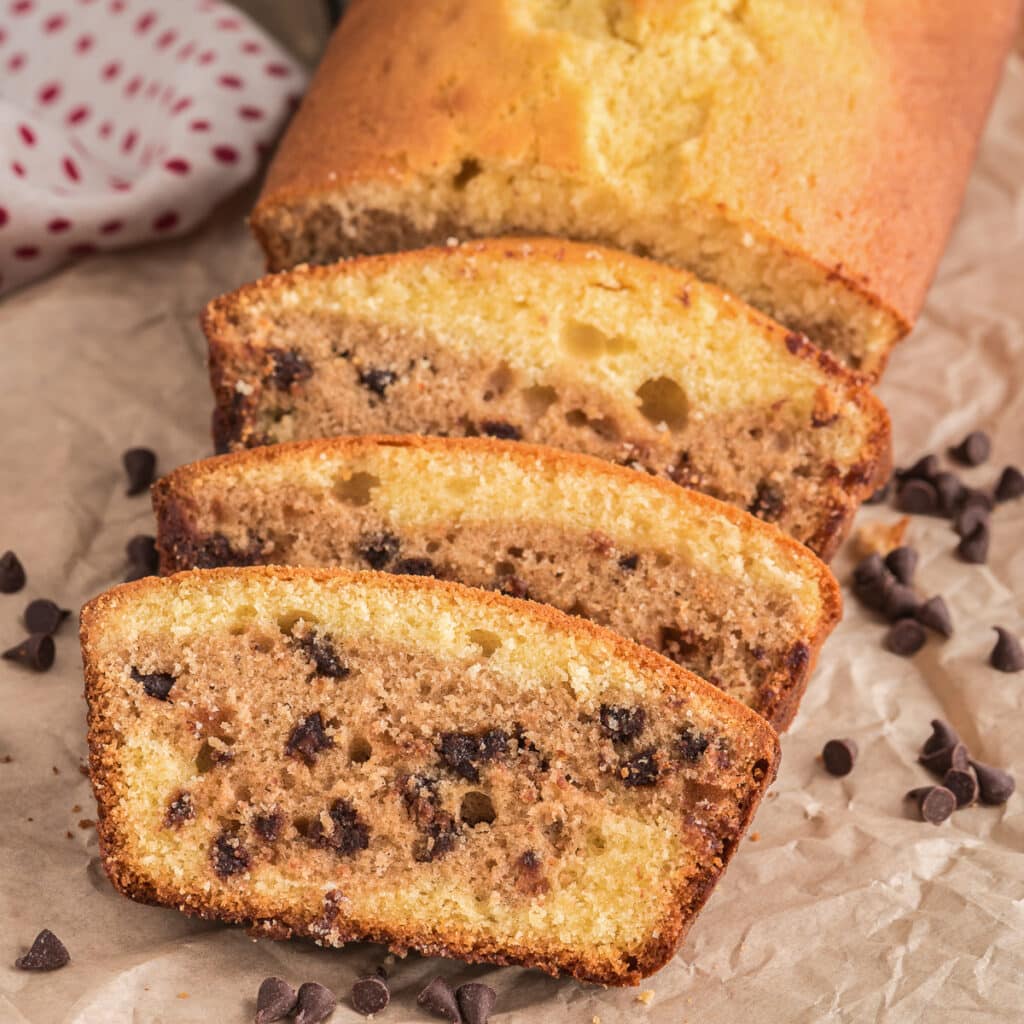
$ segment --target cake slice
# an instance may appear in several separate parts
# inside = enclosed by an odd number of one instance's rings
[[[842,603],[835,578],[813,554],[771,525],[704,495],[608,462],[550,448],[482,438],[352,437],[292,443],[239,452],[181,467],[159,481],[153,492],[162,572],[251,563],[344,567],[436,576],[544,602],[599,623],[659,651],[748,704],[782,730],[791,721],[822,643],[838,620]]]
[[[91,772],[98,805],[102,857],[114,885],[126,895],[214,919],[244,923],[271,937],[307,936],[333,947],[357,939],[475,961],[521,964],[611,985],[633,984],[667,962],[721,874],[777,769],[777,735],[757,714],[673,663],[600,627],[536,604],[436,580],[371,573],[258,567],[195,571],[123,585],[88,603],[82,614]]]
[[[685,273],[616,252],[556,241],[494,241],[304,269],[266,279],[215,300],[204,313],[216,402],[214,429],[218,450],[340,434],[475,434],[552,444],[647,470],[738,505],[781,527],[827,559],[839,544],[859,503],[889,474],[889,425],[885,410],[865,386],[807,343],[736,300]]]

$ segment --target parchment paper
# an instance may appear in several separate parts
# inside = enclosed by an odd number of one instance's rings
[[[486,969],[412,957],[398,965],[386,1022],[421,1021],[413,999],[426,978],[439,971],[456,982],[483,978],[498,990],[500,1023],[649,1021],[653,1024],[852,1021],[1024,1021],[1024,794],[1002,808],[974,807],[938,828],[909,819],[901,794],[928,779],[914,759],[934,715],[950,719],[982,760],[1007,767],[1024,783],[1024,675],[1001,675],[986,665],[996,622],[1024,635],[1024,501],[996,511],[989,565],[966,567],[952,553],[956,538],[946,522],[914,517],[908,539],[921,549],[920,584],[947,597],[957,633],[906,661],[881,649],[882,628],[848,599],[845,619],[826,647],[798,718],[785,740],[782,773],[739,853],[675,961],[641,988],[655,994],[644,1006],[634,990],[606,991],[515,969]],[[239,196],[198,234],[176,243],[91,260],[10,297],[0,310],[0,549],[15,548],[30,578],[22,594],[0,597],[0,646],[21,639],[20,612],[31,597],[48,596],[71,608],[123,578],[123,544],[132,534],[153,531],[147,497],[126,498],[119,457],[131,445],[152,445],[164,470],[209,453],[209,394],[197,314],[206,299],[259,273],[261,262],[242,222],[253,193]],[[242,930],[191,921],[170,910],[139,906],[113,893],[96,857],[93,797],[79,768],[85,754],[81,668],[74,618],[60,630],[56,668],[39,676],[0,662],[0,758],[0,844],[0,1020],[5,1024],[172,1024],[251,1021],[258,982],[269,973],[327,984],[344,997],[333,1021],[359,1020],[344,1001],[353,978],[377,963],[381,949],[356,945],[338,953],[303,943],[252,942]],[[898,462],[943,449],[973,427],[989,430],[995,443],[991,463],[967,473],[969,481],[988,484],[1006,461],[1024,462],[1024,59],[1018,54],[1008,69],[955,236],[919,327],[895,355],[879,391],[893,412]],[[14,971],[11,963],[46,925],[70,947],[73,965],[49,976]],[[312,5],[261,5],[292,45],[312,58],[320,37]],[[838,735],[857,740],[861,759],[846,779],[830,778],[816,759],[824,741]],[[896,519],[892,509],[870,508],[858,521]],[[834,564],[845,585],[853,559],[848,549]]]

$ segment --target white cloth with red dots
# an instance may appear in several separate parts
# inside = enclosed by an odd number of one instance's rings
[[[0,295],[78,256],[181,234],[195,226],[218,201],[251,177],[305,85],[304,71],[269,36],[238,10],[218,0],[0,0]]]

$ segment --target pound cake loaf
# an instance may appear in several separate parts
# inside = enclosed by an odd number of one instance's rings
[[[781,730],[792,721],[820,647],[839,619],[842,601],[835,578],[813,554],[769,524],[697,492],[600,460],[548,448],[482,438],[352,437],[291,443],[237,452],[177,469],[158,482],[153,493],[161,571],[261,563],[370,569],[448,579],[542,602],[597,622],[660,652],[745,702]]]
[[[273,269],[492,234],[545,234],[610,244],[683,267],[720,284],[869,375],[879,375],[893,342],[907,331],[920,309],[954,219],[1020,7],[1015,0],[942,0],[809,3],[805,0],[464,0],[458,4],[355,0],[332,39],[315,78],[277,153],[251,222]]]
[[[616,634],[544,606],[435,580],[373,573],[257,567],[202,570],[127,584],[102,595],[83,609],[82,638],[89,711],[90,768],[98,803],[102,858],[115,887],[129,896],[214,919],[248,924],[269,937],[307,936],[326,946],[364,939],[472,961],[521,964],[611,985],[633,984],[668,961],[726,865],[778,766],[778,738],[764,719],[692,674]]]
[[[357,260],[273,276],[217,299],[204,314],[216,403],[214,431],[218,450],[342,434],[482,435],[550,444],[644,469],[737,505],[779,526],[827,559],[839,544],[859,503],[888,476],[890,427],[884,408],[867,388],[807,342],[712,286],[703,285],[690,275],[623,253],[550,240],[494,240],[461,246]]]

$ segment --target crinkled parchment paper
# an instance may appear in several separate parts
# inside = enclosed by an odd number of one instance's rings
[[[946,597],[956,621],[956,635],[905,661],[881,649],[882,628],[849,600],[845,619],[826,647],[799,716],[784,742],[783,769],[748,838],[674,962],[641,987],[655,994],[649,1006],[637,1002],[637,990],[607,991],[513,969],[474,968],[412,957],[398,966],[386,1022],[424,1021],[413,1001],[422,982],[438,970],[457,981],[482,978],[499,990],[497,1022],[521,1024],[543,1021],[731,1024],[754,1016],[763,1021],[1024,1021],[1024,794],[1002,808],[969,808],[938,828],[909,819],[901,794],[927,780],[914,758],[934,715],[951,719],[981,759],[1010,768],[1024,784],[1024,675],[1002,675],[986,666],[995,622],[1024,634],[1024,501],[997,509],[989,565],[965,566],[952,555],[956,537],[944,521],[913,518],[908,539],[922,550],[919,584]],[[152,528],[147,498],[126,498],[119,457],[126,446],[152,445],[164,469],[209,453],[210,401],[197,314],[206,299],[259,273],[260,261],[242,221],[253,194],[238,197],[198,234],[178,242],[90,260],[12,296],[0,309],[0,544],[18,551],[30,579],[21,595],[0,596],[0,646],[20,640],[20,610],[31,597],[51,596],[72,609],[122,577],[124,541]],[[0,662],[0,757],[0,835],[0,1020],[5,1024],[172,1024],[251,1021],[257,984],[269,973],[324,982],[344,996],[334,1021],[361,1020],[343,1003],[353,978],[374,965],[382,951],[365,945],[332,952],[304,943],[253,942],[243,931],[189,920],[173,911],[140,906],[114,894],[97,859],[92,797],[79,767],[86,751],[80,658],[73,619],[60,630],[55,670],[38,676]],[[893,412],[898,462],[944,447],[977,426],[994,435],[994,459],[966,475],[987,484],[1007,461],[1024,461],[1024,59],[1018,54],[1008,69],[959,224],[923,319],[894,357],[880,390]],[[19,972],[9,966],[42,926],[51,927],[70,947],[74,964],[49,976]],[[827,776],[816,759],[824,741],[836,735],[854,737],[862,751],[854,772],[843,780]],[[318,32],[285,19],[282,5],[266,4],[278,29],[312,57]],[[859,522],[897,518],[892,509],[869,508]],[[848,550],[835,563],[845,583],[853,560]]]

